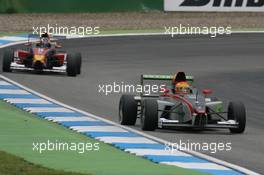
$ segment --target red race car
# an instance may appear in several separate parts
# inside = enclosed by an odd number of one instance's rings
[[[68,76],[75,76],[81,73],[81,65],[82,59],[80,53],[70,54],[58,49],[62,47],[54,41],[60,38],[66,38],[64,37],[55,37],[55,36],[51,39],[47,33],[42,34],[39,41],[29,42],[30,37],[37,35],[29,35],[28,43],[24,44],[29,48],[23,49],[19,49],[14,51],[8,50],[4,52],[3,61],[3,72],[10,72],[13,70],[27,70],[34,71],[38,73],[45,71],[54,72],[66,72]]]

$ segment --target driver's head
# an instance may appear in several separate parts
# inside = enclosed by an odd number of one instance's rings
[[[47,45],[48,45],[50,41],[49,36],[47,33],[45,33],[41,35],[41,40],[42,44]]]
[[[185,81],[180,82],[176,83],[175,88],[175,93],[182,95],[189,94],[191,93],[189,92],[191,92],[189,83]]]
[[[49,37],[48,33],[43,33],[42,35],[41,33],[41,38],[49,38]]]

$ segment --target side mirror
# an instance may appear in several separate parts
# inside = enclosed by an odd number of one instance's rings
[[[202,91],[204,95],[208,95],[213,93],[212,89],[205,89]]]

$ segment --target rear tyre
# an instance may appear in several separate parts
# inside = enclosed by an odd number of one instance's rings
[[[151,99],[145,99],[143,102],[142,108],[141,125],[142,130],[150,131],[154,131],[158,126],[158,105],[157,100]]]
[[[67,66],[66,71],[68,76],[76,76],[78,71],[78,61],[76,55],[68,54],[67,57]]]
[[[11,69],[11,64],[14,58],[14,53],[11,51],[5,51],[4,54],[3,59],[3,63],[2,68],[3,72],[9,72],[13,71]]]
[[[137,117],[138,106],[137,105],[137,101],[135,100],[133,95],[122,95],[120,99],[119,106],[119,121],[121,125],[135,125],[135,124]]]
[[[230,102],[228,106],[228,120],[234,120],[238,123],[238,127],[236,128],[230,128],[230,132],[233,133],[243,133],[245,129],[246,123],[246,112],[244,104],[241,102]]]
[[[82,58],[80,53],[78,53],[76,54],[77,62],[77,74],[81,74],[81,68],[82,62]]]

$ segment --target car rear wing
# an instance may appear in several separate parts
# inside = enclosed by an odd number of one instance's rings
[[[50,35],[50,39],[53,40],[59,40],[66,39],[66,36],[52,35]],[[28,34],[28,42],[30,39],[31,38],[37,39],[41,37],[41,35],[39,34]]]
[[[176,75],[166,75],[150,74],[145,74],[141,75],[141,83],[143,86],[144,80],[165,80],[172,81],[175,76]],[[193,83],[194,79],[194,77],[190,75],[187,75],[186,78],[187,81],[191,83]]]
[[[141,74],[140,82],[143,88],[144,86],[144,84],[145,80],[156,81],[172,81],[175,77],[175,75],[169,75],[153,74],[143,74],[142,76]],[[186,77],[186,81],[187,81],[191,84],[193,84],[194,80],[194,77],[190,75],[186,75],[188,76],[184,76]],[[149,96],[155,97],[159,95],[145,95],[142,93],[141,92],[141,96],[146,96],[151,97]],[[171,87],[171,85],[169,86],[165,86],[167,87]]]

